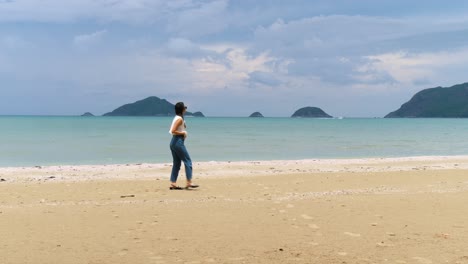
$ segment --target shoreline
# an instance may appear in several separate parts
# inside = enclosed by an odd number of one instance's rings
[[[468,156],[417,156],[413,157],[379,158],[333,159],[274,160],[264,161],[222,161],[194,162],[194,179],[255,176],[275,174],[320,173],[331,173],[388,172],[428,170],[468,169]],[[39,181],[73,181],[112,180],[132,180],[145,179],[168,180],[173,163],[143,163],[129,164],[95,165],[66,165],[23,167],[0,167],[0,176],[3,184],[7,183]],[[184,179],[184,168],[182,164],[179,180]]]

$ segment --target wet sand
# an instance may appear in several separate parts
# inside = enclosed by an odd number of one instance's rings
[[[170,164],[129,164],[101,166],[67,166],[20,168],[0,168],[0,259],[0,263],[436,263],[468,263],[468,157],[420,157],[416,158],[247,162],[211,162],[195,164],[195,181],[202,186],[199,190],[169,191]],[[184,186],[183,173],[179,184]]]

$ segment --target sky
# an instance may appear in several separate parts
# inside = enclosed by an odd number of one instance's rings
[[[265,116],[276,117],[290,116],[299,108],[307,106],[320,107],[330,115],[349,117],[381,117],[398,108],[420,90],[439,86],[446,87],[468,81],[468,1],[449,1],[352,0],[138,0],[0,0],[0,115],[80,115],[86,112],[101,115],[127,103],[131,103],[149,96],[156,96],[174,103],[183,100],[189,107],[189,111],[201,111],[207,116],[247,116],[258,110]]]

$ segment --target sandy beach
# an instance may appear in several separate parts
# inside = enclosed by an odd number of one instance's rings
[[[431,157],[364,159],[237,162],[207,162],[194,164],[195,182],[202,186],[197,190],[170,191],[168,180],[171,164],[132,164],[89,166],[64,166],[0,168],[0,264],[21,263],[270,263],[468,263],[468,157],[458,157]],[[184,185],[183,172],[179,184]]]

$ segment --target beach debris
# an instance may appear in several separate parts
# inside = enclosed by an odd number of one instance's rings
[[[35,168],[42,169],[42,167],[40,166],[35,166]]]
[[[3,178],[2,179],[1,177],[0,182],[5,182],[7,180]]]
[[[135,197],[135,195],[131,194],[133,195],[121,195],[120,198],[128,198]]]
[[[55,179],[57,177],[53,176],[51,176],[46,179]]]
[[[279,248],[279,251],[284,251],[283,248]]]
[[[440,238],[447,239],[451,236],[449,234],[445,233],[438,233],[434,235],[434,238]]]

